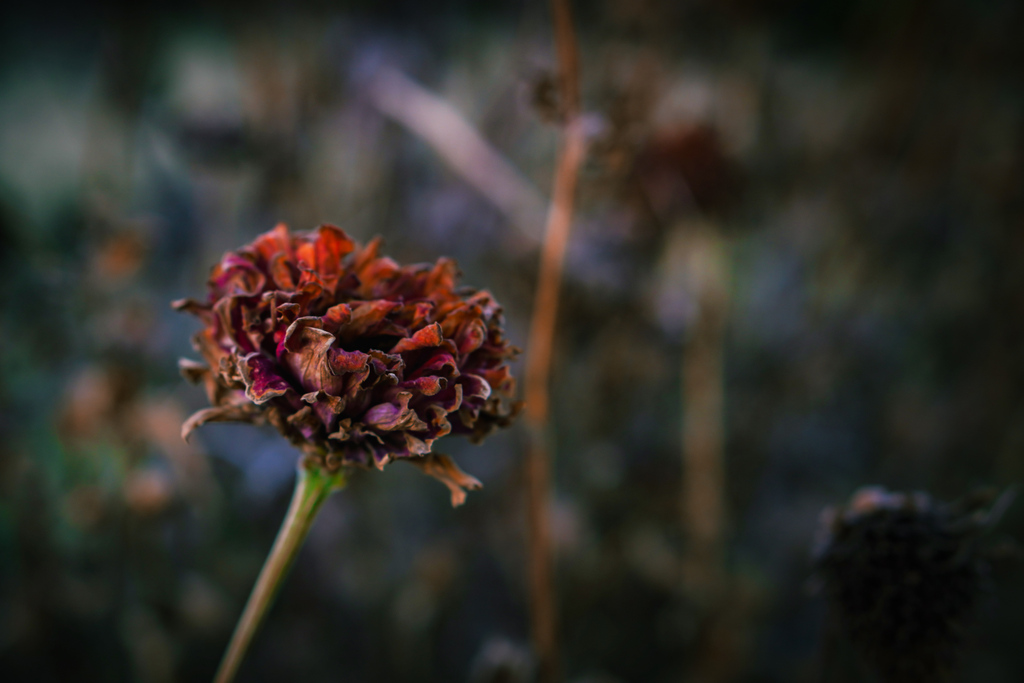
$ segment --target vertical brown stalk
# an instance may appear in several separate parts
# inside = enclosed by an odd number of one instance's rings
[[[569,0],[552,0],[556,46],[559,62],[560,97],[565,117],[565,130],[557,162],[550,210],[548,215],[530,333],[525,381],[525,415],[529,432],[527,459],[527,486],[529,581],[532,638],[539,661],[539,680],[543,683],[551,683],[560,679],[553,555],[548,511],[550,500],[550,476],[551,466],[546,434],[549,415],[549,379],[563,263],[571,227],[579,167],[585,153],[585,141],[579,118],[580,93],[577,45],[573,28]]]
[[[685,258],[683,263],[697,307],[697,314],[684,340],[682,363],[682,525],[687,544],[683,562],[683,580],[688,596],[697,603],[702,622],[700,639],[703,644],[691,665],[690,677],[710,683],[723,683],[736,679],[744,657],[746,613],[751,607],[750,597],[730,578],[725,561],[725,538],[727,527],[724,460],[724,352],[729,301],[730,275],[728,245],[715,224],[690,220],[678,228],[684,236]]]
[[[725,478],[723,465],[724,359],[725,327],[728,304],[728,269],[725,243],[712,229],[697,229],[690,240],[688,262],[693,278],[699,313],[687,337],[683,352],[682,372],[683,414],[682,424],[683,478],[682,504],[683,524],[688,546],[685,565],[685,583],[692,594],[713,602],[724,585],[723,538],[726,522],[724,499]]]

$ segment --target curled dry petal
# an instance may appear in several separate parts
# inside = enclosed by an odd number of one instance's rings
[[[361,247],[338,227],[323,226],[313,232],[293,234],[282,224],[239,250],[227,253],[211,271],[206,301],[186,299],[173,303],[174,308],[197,316],[205,327],[192,339],[205,364],[183,360],[180,370],[191,382],[204,385],[212,406],[193,415],[182,428],[185,435],[208,421],[239,421],[271,424],[328,471],[344,466],[381,467],[394,460],[407,459],[451,487],[453,504],[464,501],[464,490],[479,487],[479,482],[460,471],[448,457],[430,454],[435,440],[449,433],[464,434],[476,441],[509,422],[518,407],[510,402],[516,389],[507,364],[518,351],[504,339],[501,309],[488,292],[457,287],[458,271],[452,260],[405,266],[379,254],[379,239]]]
[[[259,422],[259,415],[246,406],[230,405],[213,407],[200,410],[190,416],[182,425],[182,437],[186,442],[193,431],[204,424],[212,422],[220,422],[235,421],[255,423]]]
[[[465,502],[466,496],[466,490],[476,490],[482,487],[481,482],[474,477],[463,472],[450,457],[440,454],[429,454],[419,458],[413,458],[408,461],[415,465],[425,473],[438,479],[449,488],[451,495],[451,503],[453,507],[459,506]]]
[[[238,365],[241,376],[246,386],[246,396],[257,405],[262,404],[276,397],[283,396],[292,390],[289,384],[274,371],[274,362],[260,352],[256,351],[243,357]]]

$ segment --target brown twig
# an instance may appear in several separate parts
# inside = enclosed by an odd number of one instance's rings
[[[527,462],[527,491],[531,625],[534,646],[539,660],[539,681],[551,683],[560,679],[553,555],[549,519],[551,462],[546,440],[546,429],[549,417],[549,380],[563,264],[571,227],[579,168],[585,154],[585,139],[580,121],[580,95],[578,56],[569,0],[552,0],[556,45],[560,71],[560,94],[565,120],[565,131],[557,162],[551,205],[548,215],[530,332],[525,381],[525,415],[529,431]]]

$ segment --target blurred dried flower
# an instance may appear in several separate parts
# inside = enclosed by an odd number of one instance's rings
[[[980,532],[992,523],[998,503],[991,514],[934,501],[924,493],[892,493],[874,486],[860,489],[846,506],[825,510],[816,556],[816,567],[843,628],[884,683],[949,680],[983,591],[988,565],[979,540]]]
[[[701,211],[714,213],[726,210],[736,203],[741,185],[740,171],[735,161],[727,154],[717,129],[707,124],[688,124],[655,133],[639,153],[636,160],[636,171],[653,207],[663,218],[695,207]]]
[[[140,516],[153,516],[164,510],[171,502],[175,494],[174,485],[167,473],[156,469],[136,469],[124,481],[123,494],[126,505],[134,513]]]
[[[458,272],[453,261],[442,258],[435,263],[403,266],[378,255],[379,239],[361,247],[337,227],[324,225],[312,232],[292,234],[282,224],[236,252],[228,252],[211,273],[207,302],[180,300],[173,307],[197,315],[206,326],[192,340],[207,364],[183,360],[180,367],[188,380],[205,385],[212,407],[197,412],[183,425],[183,436],[206,422],[237,421],[272,424],[315,464],[331,473],[344,466],[382,467],[394,459],[407,459],[450,487],[454,505],[465,499],[463,489],[479,487],[479,482],[460,471],[448,457],[430,453],[434,440],[451,432],[479,440],[512,417],[514,384],[507,362],[518,352],[503,337],[501,308],[488,292],[456,287]]]
[[[93,278],[99,283],[109,285],[126,281],[135,276],[144,264],[148,246],[141,233],[137,231],[123,231],[100,244],[92,256],[90,270]]]

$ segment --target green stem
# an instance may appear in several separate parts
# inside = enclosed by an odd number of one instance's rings
[[[234,678],[253,637],[261,624],[289,569],[303,543],[322,504],[332,492],[343,487],[346,481],[343,470],[332,474],[317,468],[308,468],[299,463],[295,487],[289,509],[237,625],[215,678],[215,683],[230,683]]]

